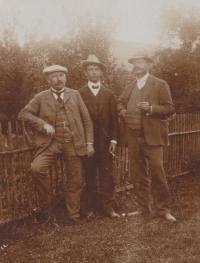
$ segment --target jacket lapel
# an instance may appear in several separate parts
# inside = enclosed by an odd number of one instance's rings
[[[70,96],[70,90],[69,89],[65,87],[64,94],[64,100],[63,98],[64,103],[64,105],[69,98]]]
[[[46,96],[46,100],[49,105],[55,110],[57,110],[55,108],[54,99],[50,88],[47,92]]]
[[[83,100],[88,110],[91,114],[94,114],[94,110],[92,101],[91,100],[91,91],[87,85],[84,87],[84,91],[82,93]]]
[[[101,112],[102,108],[103,110],[104,105],[106,102],[107,92],[103,85],[100,86],[99,95],[99,105],[100,107],[99,112]]]
[[[145,102],[146,100],[150,94],[153,90],[154,89],[154,85],[153,85],[155,81],[154,77],[152,75],[148,75],[150,76],[148,77],[145,85],[142,89],[143,89],[142,94],[142,98]]]
[[[135,87],[136,83],[136,78],[132,83],[128,84],[130,85],[126,92],[125,100],[126,102],[127,103],[130,97],[132,92]]]
[[[50,88],[47,92],[46,97],[47,103],[55,110],[56,110],[53,96]],[[70,91],[69,89],[65,87],[64,94],[64,103],[69,99],[70,95]]]

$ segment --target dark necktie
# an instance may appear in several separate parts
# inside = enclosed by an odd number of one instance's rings
[[[52,92],[56,94],[58,96],[57,101],[61,104],[63,100],[62,100],[60,96],[61,96],[61,94],[65,91],[60,92],[56,92],[52,90]]]
[[[93,89],[98,89],[99,87],[99,85],[95,86],[92,86]]]

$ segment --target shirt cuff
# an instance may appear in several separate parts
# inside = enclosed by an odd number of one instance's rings
[[[117,141],[113,140],[111,140],[112,143],[117,144]]]
[[[87,142],[86,145],[93,145],[93,143],[91,142]]]

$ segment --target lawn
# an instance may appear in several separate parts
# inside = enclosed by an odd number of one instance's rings
[[[171,195],[171,200],[172,214],[177,218],[177,222],[171,223],[165,221],[154,214],[150,215],[142,215],[136,218],[132,217],[122,216],[122,214],[135,210],[134,194],[133,190],[119,194],[116,198],[116,210],[122,217],[114,220],[104,217],[100,212],[95,220],[89,222],[83,218],[81,224],[76,226],[70,226],[66,218],[65,211],[62,205],[57,209],[57,221],[53,223],[48,223],[42,226],[30,218],[4,225],[0,231],[0,262],[5,263],[9,262],[14,263],[39,262],[58,263],[63,262],[80,263],[84,262],[93,263],[97,262],[102,263],[132,263],[139,262],[144,263],[149,262],[178,263],[182,262],[195,263],[200,263],[200,176],[198,172],[169,180]]]

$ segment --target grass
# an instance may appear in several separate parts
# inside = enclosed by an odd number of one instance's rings
[[[150,262],[154,263],[158,262],[169,263],[181,262],[196,263],[200,263],[200,177],[197,173],[192,175],[188,175],[170,180],[171,201],[172,213],[179,220],[175,223],[169,223],[154,214],[150,215],[143,215],[136,218],[123,216],[116,220],[112,220],[99,213],[95,220],[90,222],[83,219],[80,225],[76,226],[70,226],[66,219],[65,211],[61,205],[60,211],[57,215],[57,222],[42,226],[37,223],[31,218],[4,225],[0,231],[0,262],[5,263],[10,262],[15,263],[36,263],[40,262],[57,263],[65,262],[76,263],[97,263],[133,263],[137,262],[146,263]],[[117,196],[116,201],[116,211],[121,214],[135,210],[134,196],[134,192],[130,191]]]

